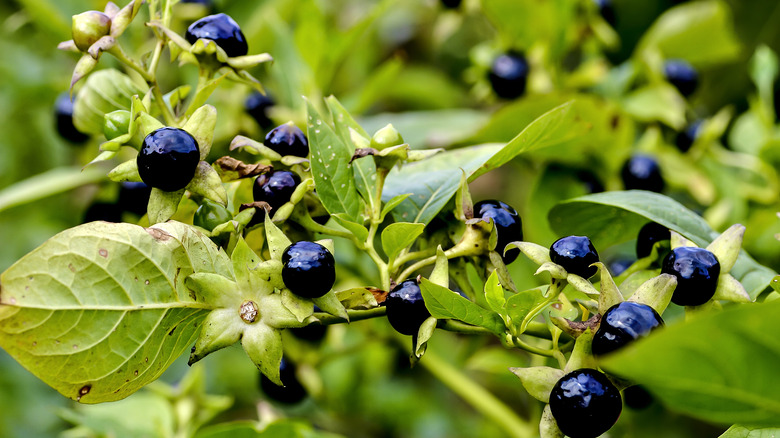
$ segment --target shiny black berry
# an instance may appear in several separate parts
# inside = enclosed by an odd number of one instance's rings
[[[123,182],[120,186],[118,202],[122,209],[133,213],[139,216],[143,216],[147,212],[147,208],[151,192],[151,187],[142,182]]]
[[[190,44],[194,44],[199,39],[206,39],[214,41],[218,46],[222,48],[229,57],[243,56],[248,54],[248,47],[246,39],[239,26],[231,17],[223,13],[207,16],[195,22],[188,27],[185,37]]]
[[[625,389],[623,392],[623,398],[626,406],[635,410],[641,410],[650,406],[653,401],[653,396],[643,387],[639,385],[635,385]]]
[[[603,373],[593,369],[584,368],[576,370],[565,375],[554,385],[550,395],[549,406],[559,428],[564,434],[572,438],[594,438],[601,435],[612,427],[619,417],[622,410],[622,401],[619,391],[607,378]]]
[[[446,8],[450,9],[454,9],[458,8],[461,4],[462,0],[441,0],[442,5]]]
[[[269,95],[258,92],[254,92],[245,99],[245,111],[264,129],[269,129],[273,123],[268,114],[268,109],[273,106],[275,102],[273,100]]]
[[[575,274],[585,278],[593,276],[598,270],[595,266],[591,267],[590,265],[599,261],[599,255],[588,237],[582,236],[568,236],[557,240],[552,245],[550,249],[550,257],[551,261],[563,267],[569,273]]]
[[[84,216],[83,223],[93,222],[94,221],[102,221],[116,223],[122,222],[122,210],[116,203],[97,202],[93,204],[85,211]]]
[[[287,123],[279,126],[270,131],[266,136],[263,144],[283,156],[290,155],[301,157],[307,157],[309,153],[309,148],[308,139],[301,129],[291,123]]]
[[[387,307],[387,318],[393,328],[400,333],[406,335],[416,335],[421,325],[427,318],[431,316],[425,305],[420,288],[415,280],[407,280],[402,282],[392,289],[383,304]]]
[[[597,7],[600,15],[602,16],[607,23],[614,27],[616,23],[616,17],[614,7],[612,0],[593,0]]]
[[[287,329],[295,337],[302,340],[310,342],[315,343],[319,342],[323,340],[327,334],[327,330],[328,326],[317,324],[310,324],[304,327]]]
[[[594,355],[600,356],[617,350],[629,343],[648,334],[653,330],[663,325],[663,321],[660,315],[650,306],[643,304],[631,302],[622,302],[609,308],[602,317],[599,328],[593,337],[592,346],[592,351]]]
[[[137,157],[138,170],[142,180],[149,186],[170,192],[180,190],[187,186],[193,177],[200,158],[199,146],[194,137],[182,129],[169,127],[165,127],[156,130],[147,135],[143,142],[141,150]]]
[[[55,118],[57,131],[61,137],[73,143],[81,143],[87,140],[89,136],[79,131],[73,124],[73,112],[74,104],[67,91],[58,96],[55,102]]]
[[[632,156],[624,165],[621,172],[622,179],[626,190],[644,190],[656,192],[661,192],[664,188],[665,184],[661,174],[660,167],[655,159],[649,156],[636,154]]]
[[[495,200],[486,200],[478,202],[474,206],[474,216],[485,219],[492,219],[495,225],[497,234],[497,242],[495,250],[502,255],[504,263],[508,265],[514,261],[520,253],[519,249],[515,248],[511,249],[504,254],[504,249],[508,243],[523,240],[522,222],[520,217],[514,208],[503,202]]]
[[[529,65],[525,57],[520,53],[510,52],[499,56],[494,60],[490,71],[488,77],[494,91],[498,96],[507,99],[513,99],[519,97],[525,92],[529,71]]]
[[[255,202],[267,202],[271,208],[271,218],[277,209],[289,201],[297,186],[301,182],[300,178],[296,173],[289,171],[273,171],[257,177],[253,186],[253,198]],[[253,222],[264,220],[264,213],[259,208],[253,219]]]
[[[702,120],[697,120],[690,124],[682,131],[677,134],[675,138],[675,144],[680,151],[684,153],[688,151],[691,147],[699,135],[702,125]]]
[[[655,222],[650,222],[643,226],[639,231],[636,243],[636,250],[637,258],[643,258],[648,256],[651,254],[653,246],[659,241],[670,240],[671,236],[669,229]]]
[[[282,255],[282,278],[286,287],[296,295],[306,298],[318,298],[330,291],[335,281],[335,259],[328,249],[318,243],[307,241],[299,241],[286,248]]]
[[[674,86],[683,96],[688,97],[695,91],[698,85],[698,74],[691,64],[683,60],[667,60],[664,65],[664,73],[666,80]]]
[[[307,391],[301,384],[297,377],[296,370],[297,366],[283,358],[280,365],[280,378],[284,386],[278,386],[265,376],[261,374],[260,379],[260,388],[267,397],[274,401],[286,404],[294,404],[303,400],[307,395]]]
[[[719,262],[714,254],[706,249],[694,247],[679,247],[672,250],[670,254],[664,259],[661,272],[677,276],[677,285],[671,300],[673,303],[683,306],[696,306],[704,304],[712,298],[717,288],[721,268]]]

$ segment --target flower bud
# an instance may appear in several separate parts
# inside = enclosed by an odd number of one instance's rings
[[[404,141],[400,133],[390,124],[389,124],[376,132],[371,139],[370,146],[375,149],[380,150],[393,146],[404,144]]]
[[[128,133],[129,129],[129,124],[131,116],[129,111],[125,110],[117,110],[104,115],[103,132],[107,140],[111,140]]]
[[[98,40],[110,32],[111,24],[111,19],[104,13],[97,11],[88,11],[72,17],[72,32],[73,40],[78,49],[85,52]]]

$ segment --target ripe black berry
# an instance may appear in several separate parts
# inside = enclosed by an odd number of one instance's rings
[[[677,88],[680,93],[686,97],[690,96],[696,89],[698,85],[698,74],[694,68],[687,62],[683,60],[667,60],[664,65],[664,74],[667,81]]]
[[[280,365],[280,378],[284,386],[278,386],[265,376],[261,374],[260,379],[260,388],[267,397],[278,402],[286,404],[294,404],[300,402],[306,397],[307,393],[306,389],[302,386],[296,375],[296,366],[283,358]]]
[[[480,217],[484,219],[492,219],[495,225],[497,234],[497,242],[495,250],[502,255],[504,263],[508,265],[514,261],[520,253],[519,249],[515,248],[511,249],[504,254],[504,249],[508,243],[522,240],[523,236],[521,219],[515,209],[503,202],[495,200],[487,200],[478,202],[474,206],[474,213],[475,217]]]
[[[289,201],[297,186],[301,181],[299,176],[293,172],[289,171],[274,171],[264,174],[262,174],[256,178],[253,188],[253,197],[255,202],[267,202],[271,208],[271,218],[277,209]],[[257,220],[262,221],[264,218],[264,212],[258,209],[253,219],[253,223]]]
[[[655,243],[664,240],[670,240],[671,236],[669,229],[661,225],[654,222],[650,222],[643,226],[639,231],[636,243],[636,250],[637,258],[643,258],[649,256]]]
[[[122,222],[122,209],[117,204],[101,202],[94,203],[85,211],[84,216],[83,223],[87,223],[95,221],[102,221],[116,223]]]
[[[585,278],[589,278],[597,272],[597,268],[589,266],[599,261],[599,255],[588,237],[582,236],[568,236],[560,239],[553,243],[550,249],[550,257],[551,261],[562,266],[569,273],[575,274]]]
[[[194,44],[199,39],[206,39],[214,41],[218,46],[222,48],[229,57],[243,56],[248,54],[248,46],[245,37],[237,23],[229,16],[223,13],[207,16],[195,22],[188,27],[185,37],[190,44]]]
[[[304,327],[288,329],[291,334],[297,338],[303,340],[315,343],[319,342],[323,340],[327,333],[327,326],[318,324],[310,324]]]
[[[612,0],[593,0],[597,7],[600,15],[602,16],[607,23],[614,27],[616,22],[616,17],[614,8]]]
[[[142,182],[123,182],[120,186],[118,202],[122,209],[133,213],[140,216],[146,214],[150,195],[151,193],[151,187]]]
[[[335,281],[335,259],[328,249],[318,243],[307,241],[299,241],[286,248],[282,255],[282,278],[286,287],[296,295],[306,298],[318,298],[330,291]]]
[[[656,192],[661,192],[665,185],[658,163],[652,157],[644,155],[633,155],[624,165],[621,172],[622,179],[626,190],[644,190]]]
[[[141,150],[137,157],[138,170],[142,180],[149,186],[170,192],[185,188],[194,176],[200,157],[199,147],[196,140],[187,132],[179,128],[165,127],[153,131],[145,137]]]
[[[290,155],[301,157],[307,157],[309,153],[309,146],[307,137],[298,127],[290,123],[279,126],[270,131],[266,136],[263,144],[283,156]]]
[[[525,57],[520,53],[510,52],[499,56],[495,59],[488,75],[489,80],[495,93],[500,97],[507,99],[513,99],[522,95],[526,89],[526,85],[529,72],[529,65]]]
[[[652,395],[643,387],[639,385],[635,385],[625,389],[623,392],[623,398],[626,406],[632,409],[637,410],[645,409],[651,405],[653,401]]]
[[[704,304],[712,298],[717,288],[720,271],[720,263],[712,252],[702,248],[692,247],[679,247],[672,250],[670,254],[664,259],[661,272],[677,276],[677,285],[671,300],[673,303],[684,306],[696,306]]]
[[[244,106],[246,111],[263,129],[267,129],[271,127],[273,123],[269,117],[267,112],[270,107],[274,105],[274,101],[269,95],[265,95],[259,92],[254,92],[246,98]]]
[[[682,131],[677,134],[675,139],[675,143],[678,149],[683,153],[688,151],[691,147],[695,141],[699,134],[702,124],[702,120],[697,120],[690,124]]]
[[[601,320],[599,328],[593,337],[592,346],[593,355],[603,355],[619,349],[630,342],[647,335],[651,331],[663,325],[663,321],[660,315],[650,306],[643,304],[631,302],[622,302],[611,307],[605,312]]]
[[[73,124],[73,113],[74,103],[70,98],[68,93],[64,92],[58,96],[55,102],[55,111],[56,129],[60,136],[69,141],[75,143],[81,143],[87,140],[89,136],[79,131]]]
[[[625,271],[634,263],[634,259],[624,258],[619,258],[610,262],[608,265],[609,270],[612,276],[619,276]]]
[[[555,384],[550,395],[550,409],[560,430],[566,435],[573,438],[596,438],[611,428],[619,417],[622,410],[622,400],[618,390],[600,371],[585,368],[576,370],[565,375]]]
[[[431,316],[425,305],[420,288],[415,280],[407,280],[402,282],[392,289],[383,304],[387,307],[387,318],[393,328],[400,333],[406,335],[416,335],[421,325],[427,318]]]
[[[459,7],[462,1],[463,0],[441,0],[442,5],[446,8],[451,9],[455,9]]]

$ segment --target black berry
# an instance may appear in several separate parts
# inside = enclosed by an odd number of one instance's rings
[[[625,271],[634,263],[634,259],[624,258],[619,258],[609,262],[608,266],[610,273],[614,276],[619,276]]]
[[[299,241],[286,248],[282,255],[282,278],[286,287],[296,295],[306,298],[318,298],[330,291],[335,281],[335,259],[328,249],[318,243],[307,241]]]
[[[625,389],[623,392],[623,398],[626,406],[632,409],[637,410],[645,409],[651,405],[653,401],[652,395],[643,387],[639,385],[635,385]]]
[[[462,0],[441,0],[442,5],[446,8],[450,9],[454,9],[458,8],[461,4]]]
[[[474,216],[486,219],[492,219],[495,225],[497,234],[497,242],[495,250],[502,255],[504,263],[508,265],[514,261],[520,253],[519,249],[515,248],[511,249],[504,254],[504,249],[508,243],[523,240],[522,222],[520,217],[514,208],[503,202],[495,200],[486,200],[478,202],[474,206]]]
[[[255,202],[267,202],[271,208],[271,218],[277,209],[289,201],[297,186],[301,181],[299,176],[293,172],[289,171],[274,171],[261,175],[256,178],[253,188],[253,198]],[[258,209],[252,222],[264,220],[264,212]]]
[[[674,86],[683,96],[688,97],[695,91],[698,85],[698,74],[694,68],[687,62],[683,60],[667,60],[664,65],[664,73],[666,80]]]
[[[68,93],[64,92],[58,96],[55,102],[55,119],[57,131],[62,138],[74,143],[81,143],[87,140],[89,136],[79,131],[73,123],[73,113],[74,103],[70,98]]]
[[[653,246],[659,241],[670,240],[671,236],[669,229],[655,222],[650,222],[643,226],[639,231],[636,243],[636,250],[637,258],[643,258],[648,256],[651,254]]]
[[[138,170],[142,180],[149,186],[166,191],[176,191],[185,188],[194,176],[200,157],[199,147],[196,140],[187,132],[179,128],[165,127],[156,130],[146,136],[140,152],[137,157]]]
[[[118,202],[122,209],[133,213],[140,216],[146,214],[150,195],[151,193],[151,187],[142,182],[123,182],[120,186]]]
[[[188,27],[185,37],[190,44],[194,44],[199,39],[206,39],[214,41],[218,46],[222,48],[229,57],[243,56],[248,54],[248,46],[245,37],[237,23],[229,16],[223,13],[207,16],[195,22]]]
[[[263,144],[283,156],[290,155],[301,157],[307,157],[309,153],[309,148],[308,139],[301,129],[291,123],[287,123],[279,126],[270,131],[266,136]]]
[[[499,56],[493,62],[488,78],[496,95],[506,99],[513,99],[519,97],[525,92],[527,80],[529,72],[529,65],[525,57],[520,53],[510,52]]]
[[[700,133],[702,122],[701,120],[697,120],[690,124],[682,131],[677,134],[675,140],[675,144],[680,151],[684,153],[688,151],[691,147]]]
[[[594,438],[601,435],[612,427],[619,417],[622,410],[622,400],[618,390],[600,371],[585,368],[576,370],[565,375],[554,386],[550,395],[550,409],[560,430],[566,435],[572,438]]]
[[[661,272],[677,276],[677,285],[671,300],[673,303],[683,306],[696,306],[704,304],[712,298],[717,288],[721,268],[719,262],[714,254],[706,249],[694,247],[679,247],[672,250],[664,260]]]
[[[636,154],[627,160],[622,169],[621,174],[625,189],[628,190],[644,190],[656,192],[661,192],[664,188],[665,184],[661,174],[660,167],[654,158],[644,155]]]
[[[95,202],[85,211],[83,223],[86,223],[96,221],[102,221],[116,223],[122,222],[122,209],[115,203]]]
[[[245,99],[245,110],[263,129],[267,129],[271,127],[273,123],[271,119],[268,116],[268,109],[274,105],[274,101],[269,95],[265,95],[259,92],[254,92]]]
[[[663,325],[663,321],[660,315],[650,306],[643,304],[631,302],[622,302],[609,308],[602,317],[599,328],[593,337],[592,346],[593,354],[599,356],[615,351],[634,340],[645,336],[655,329]]]
[[[550,249],[550,255],[551,261],[563,267],[569,273],[575,274],[585,278],[589,278],[597,272],[597,268],[589,266],[599,261],[599,255],[588,237],[582,236],[568,236],[557,240],[552,245]]]
[[[315,343],[319,342],[323,340],[327,333],[327,326],[318,324],[310,324],[304,327],[287,329],[294,336],[299,339]]]
[[[602,16],[607,23],[614,27],[616,23],[616,16],[612,0],[593,0],[597,7],[600,15]]]
[[[402,282],[391,290],[383,304],[387,309],[387,318],[392,327],[401,334],[408,335],[416,335],[421,325],[427,318],[431,316],[425,305],[420,288],[415,280],[407,280]]]
[[[286,404],[294,404],[303,400],[307,395],[307,391],[301,384],[297,377],[295,365],[283,358],[280,365],[280,378],[284,386],[278,386],[265,376],[261,374],[260,379],[260,388],[267,397],[275,401]]]

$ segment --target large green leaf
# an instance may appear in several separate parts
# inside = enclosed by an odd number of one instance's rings
[[[433,317],[441,319],[454,319],[485,328],[496,334],[502,334],[505,330],[505,326],[499,315],[489,310],[485,309],[454,292],[444,287],[438,285],[426,279],[422,279],[420,286],[424,301],[427,308]]]
[[[313,105],[307,99],[307,119],[308,135],[311,151],[311,168],[317,191],[321,201],[330,214],[344,213],[352,222],[357,219],[360,209],[360,198],[356,189],[352,166],[350,162],[355,148],[346,143],[322,117]]]
[[[776,335],[777,321],[780,317],[780,301],[770,303],[741,305],[721,312],[704,315],[690,322],[669,327],[605,359],[601,366],[613,373],[641,384],[673,410],[712,422],[728,424],[738,423],[759,426],[780,426],[780,402],[776,396],[780,391],[780,381],[777,377],[777,364],[780,359],[780,340]]]
[[[228,258],[207,238],[188,226],[173,222],[146,229],[135,225],[92,222],[65,231],[53,237],[17,262],[0,276],[0,346],[31,372],[65,396],[88,404],[122,399],[160,376],[170,364],[194,343],[209,307],[196,299],[184,285],[185,278],[194,272],[208,272],[232,276]]]
[[[738,425],[734,425],[721,435],[719,438],[775,438],[780,436],[780,429],[776,428],[769,428],[749,427]]]
[[[561,235],[569,235],[576,234],[589,236],[597,248],[603,248],[618,243],[634,239],[641,227],[647,222],[654,221],[679,233],[703,248],[719,234],[712,230],[705,220],[672,199],[656,193],[641,191],[614,191],[589,195],[573,199],[559,204],[550,211],[549,218],[551,228]],[[746,252],[742,251],[730,274],[739,280],[754,300],[766,287],[777,273],[753,260]]]

